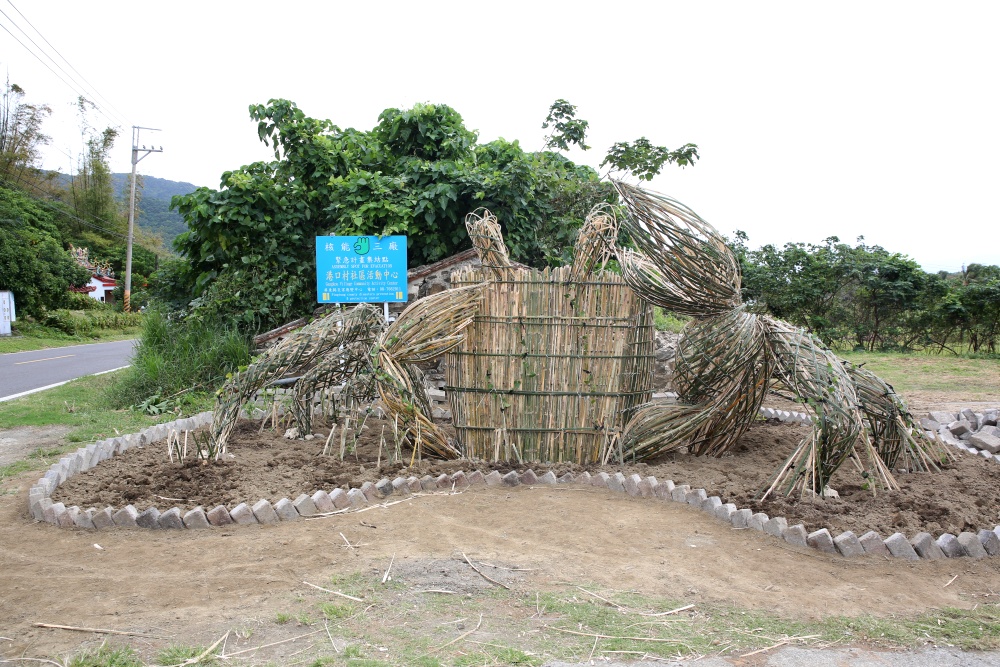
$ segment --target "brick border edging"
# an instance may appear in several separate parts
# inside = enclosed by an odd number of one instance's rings
[[[203,412],[191,417],[149,427],[137,433],[99,441],[60,459],[29,489],[28,502],[32,518],[58,526],[105,530],[113,528],[200,529],[236,524],[270,524],[353,509],[377,503],[392,494],[404,496],[423,491],[466,488],[473,485],[499,486],[585,484],[636,497],[653,498],[688,504],[731,524],[734,528],[757,530],[792,544],[846,557],[874,554],[910,560],[968,556],[974,558],[1000,555],[1000,527],[955,535],[946,533],[935,539],[926,531],[909,538],[898,532],[884,539],[873,530],[859,537],[849,530],[834,537],[826,527],[808,534],[803,524],[789,525],[786,519],[739,508],[715,496],[708,497],[706,490],[633,474],[626,477],[623,473],[567,473],[557,478],[551,470],[540,476],[533,471],[484,474],[477,470],[447,475],[384,479],[376,483],[365,482],[360,488],[325,490],[299,495],[294,501],[283,498],[272,504],[263,498],[252,506],[242,502],[230,511],[222,504],[207,512],[201,506],[182,514],[177,506],[161,513],[155,506],[139,512],[132,504],[116,511],[113,507],[85,509],[50,501],[53,490],[73,475],[89,469],[116,454],[166,438],[170,430],[191,430],[211,423],[212,412]],[[808,422],[808,414],[762,408],[761,415],[783,421]],[[960,441],[946,443],[971,452],[979,452]],[[1000,462],[1000,457],[979,451],[983,457]]]

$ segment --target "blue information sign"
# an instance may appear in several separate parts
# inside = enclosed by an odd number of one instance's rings
[[[407,302],[407,267],[406,236],[388,236],[380,238],[376,236],[317,236],[316,241],[317,299],[318,303]]]

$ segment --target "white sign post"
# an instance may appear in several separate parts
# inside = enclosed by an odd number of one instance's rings
[[[12,335],[11,323],[16,321],[16,316],[13,292],[4,290],[6,291],[0,291],[0,335],[4,336],[8,336]]]

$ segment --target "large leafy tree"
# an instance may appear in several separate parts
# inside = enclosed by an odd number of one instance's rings
[[[60,232],[51,212],[17,190],[0,187],[0,289],[13,290],[19,314],[39,316],[47,309],[66,307],[70,298],[69,286],[84,286],[90,279],[89,273],[75,262],[62,245]]]
[[[306,312],[315,301],[314,238],[319,235],[407,234],[410,265],[434,262],[471,246],[463,222],[467,214],[482,206],[496,213],[513,259],[536,267],[567,262],[575,234],[590,209],[599,202],[614,202],[614,191],[591,167],[578,165],[555,151],[526,152],[517,142],[501,139],[481,145],[456,111],[447,105],[418,104],[409,109],[385,109],[373,130],[342,129],[330,121],[311,118],[290,101],[280,99],[249,107],[261,141],[274,149],[274,160],[256,163],[223,174],[220,190],[204,188],[172,200],[190,227],[174,243],[188,264],[170,267],[170,293],[160,294],[175,304],[183,296],[193,296],[196,313],[235,317],[254,328],[276,323]],[[604,163],[644,178],[668,164],[691,165],[697,158],[696,147],[690,144],[675,153],[641,140],[634,145],[620,144]],[[546,148],[565,149],[574,143],[585,149],[587,122],[575,118],[576,108],[564,100],[555,101],[544,126],[552,128]]]
[[[590,205],[613,197],[594,169],[576,164],[554,152],[525,153],[516,141],[499,140],[480,145],[455,110],[445,105],[419,104],[408,110],[386,109],[371,132],[340,128],[329,121],[309,118],[290,100],[271,100],[268,104],[250,106],[250,115],[258,124],[258,138],[274,149],[274,161],[256,163],[223,174],[220,190],[204,188],[173,200],[190,227],[174,244],[189,263],[179,271],[172,266],[171,283],[197,297],[196,306],[234,315],[252,326],[265,326],[297,315],[314,304],[314,236],[321,235],[407,234],[411,266],[436,261],[470,246],[463,223],[465,214],[485,205],[499,216],[513,259],[536,266],[563,261],[574,234]]]
[[[8,80],[5,84],[0,100],[0,178],[9,185],[33,184],[44,179],[39,168],[41,147],[49,143],[49,137],[42,133],[41,128],[43,121],[52,112],[48,106],[28,103],[25,99],[25,90],[16,84],[11,84]]]

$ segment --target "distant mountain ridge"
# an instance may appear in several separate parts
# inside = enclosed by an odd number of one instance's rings
[[[142,191],[137,222],[140,227],[161,236],[166,246],[170,248],[175,237],[188,229],[179,213],[169,210],[172,196],[189,194],[197,189],[195,185],[185,182],[179,182],[151,176],[141,175]],[[117,195],[123,201],[127,198],[129,173],[116,173],[112,175],[114,188]]]

